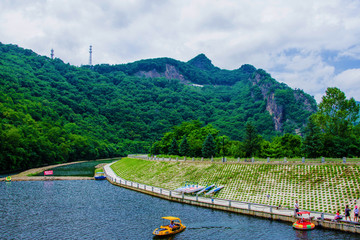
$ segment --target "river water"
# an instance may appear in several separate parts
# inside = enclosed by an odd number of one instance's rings
[[[188,229],[169,239],[291,239],[355,239],[358,235],[329,230],[317,229],[306,232],[292,229],[291,223],[281,222],[204,208],[172,202],[143,194],[115,186],[106,181],[82,181],[44,181],[0,183],[0,239],[135,239],[153,239],[152,231],[163,223],[162,216],[179,216]]]

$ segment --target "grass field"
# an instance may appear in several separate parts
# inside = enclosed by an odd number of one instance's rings
[[[128,180],[155,186],[161,187],[172,190],[181,186],[186,181],[196,182],[203,185],[214,183],[218,185],[224,185],[225,187],[216,197],[255,203],[274,205],[281,205],[285,207],[293,207],[295,200],[299,201],[300,209],[331,213],[335,213],[338,209],[342,211],[348,203],[353,210],[355,199],[359,198],[360,194],[360,166],[353,164],[296,164],[286,163],[278,164],[258,163],[254,164],[244,163],[229,163],[225,164],[219,163],[191,162],[148,161],[130,158],[125,158],[112,165],[113,170],[121,177]]]

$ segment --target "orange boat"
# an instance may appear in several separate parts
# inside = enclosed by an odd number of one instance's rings
[[[315,228],[315,224],[311,222],[310,212],[304,211],[303,212],[299,212],[296,214],[300,215],[300,219],[296,221],[293,225],[293,226],[295,229],[304,230],[311,230]]]
[[[163,219],[170,220],[173,225],[174,226],[168,225],[163,225],[159,228],[156,228],[153,232],[154,235],[159,236],[166,236],[173,235],[180,232],[184,231],[186,228],[186,226],[182,224],[180,219],[176,217],[168,216],[166,217],[162,217]]]

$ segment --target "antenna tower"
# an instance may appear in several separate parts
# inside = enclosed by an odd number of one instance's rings
[[[90,45],[89,52],[89,65],[92,66],[92,45]]]
[[[54,59],[54,51],[55,50],[51,49],[51,59]]]

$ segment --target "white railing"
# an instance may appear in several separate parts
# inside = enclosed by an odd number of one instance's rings
[[[229,207],[239,209],[249,210],[260,212],[280,215],[291,216],[295,216],[295,213],[294,209],[262,204],[238,201],[225,199],[209,197],[205,197],[197,195],[189,195],[158,187],[151,186],[123,179],[116,175],[111,168],[107,165],[109,167],[104,167],[104,171],[107,178],[116,183],[138,189],[144,191],[146,191],[158,194],[169,197],[201,203],[213,204],[213,205]],[[329,218],[333,219],[335,215],[333,214],[313,211],[309,211],[315,219],[322,218]]]
[[[341,158],[327,158],[323,157],[315,159],[313,158],[304,158],[306,157],[289,159],[287,157],[281,158],[269,158],[263,159],[257,158],[251,157],[253,158],[246,158],[228,159],[227,157],[221,158],[205,158],[183,157],[175,157],[173,158],[154,155],[150,156],[144,154],[140,155],[134,154],[132,155],[128,155],[129,158],[133,158],[149,160],[166,161],[203,161],[207,162],[240,163],[277,163],[281,164],[286,163],[327,163],[325,164],[332,163],[337,163],[335,164],[341,163],[345,164],[350,163],[360,163],[360,158],[351,158],[349,159],[345,157]]]

